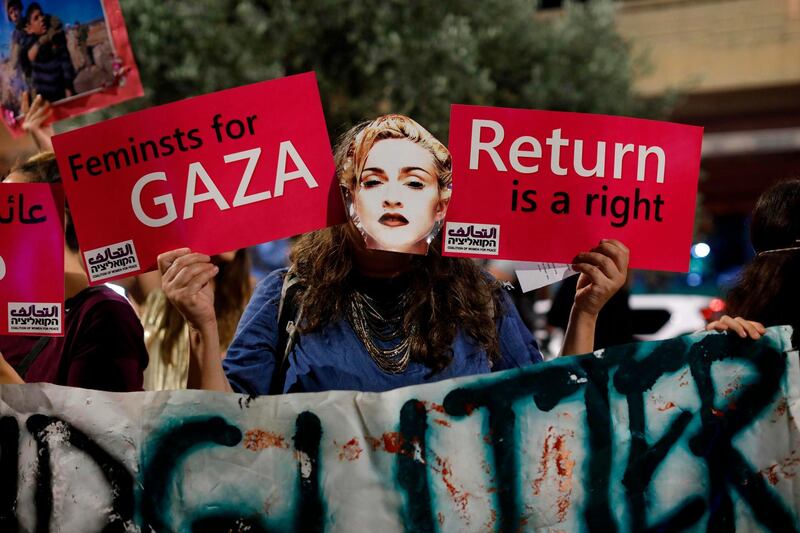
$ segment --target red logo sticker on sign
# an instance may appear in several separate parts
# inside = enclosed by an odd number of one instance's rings
[[[631,249],[630,267],[672,271],[688,271],[703,128],[663,122],[601,115],[452,105],[449,146],[453,162],[453,192],[443,236],[444,255],[562,263],[570,263],[577,253],[591,249],[602,239],[619,239]]]
[[[61,186],[37,183],[33,184],[19,184],[1,183],[0,188],[0,335],[63,336],[64,302],[64,235],[63,194]]]
[[[335,169],[315,76],[309,73],[232,89],[156,107],[59,135],[53,141],[87,271],[93,284],[155,269],[157,254],[185,246],[207,254],[215,254],[318,229],[346,221],[339,191],[334,179]]]

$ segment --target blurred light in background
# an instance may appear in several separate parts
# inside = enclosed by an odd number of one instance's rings
[[[725,308],[725,301],[719,298],[714,298],[708,303],[708,308],[712,311],[716,313],[723,311]]]
[[[692,246],[691,253],[693,257],[698,258],[703,258],[707,257],[710,253],[711,249],[709,245],[703,242],[701,242]]]
[[[689,286],[693,287],[697,287],[702,284],[702,276],[698,273],[694,272],[690,272],[687,276],[686,281]]]

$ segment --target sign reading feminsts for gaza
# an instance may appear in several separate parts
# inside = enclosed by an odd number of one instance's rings
[[[20,335],[59,336],[63,334],[64,303],[64,240],[63,193],[61,187],[38,183],[14,184],[3,182],[0,186],[0,335]]]
[[[702,140],[702,128],[677,124],[610,116],[455,105],[451,106],[450,149],[452,154],[454,189],[444,233],[444,255],[570,263],[578,252],[590,250],[602,239],[619,239],[631,249],[631,268],[677,271],[688,271]]]
[[[340,195],[333,178],[335,169],[315,76],[308,73],[219,92],[149,109],[56,136],[53,141],[87,271],[93,284],[155,269],[157,254],[183,246],[210,255],[345,222]]]

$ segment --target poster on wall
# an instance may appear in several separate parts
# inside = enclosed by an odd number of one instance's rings
[[[143,91],[118,0],[41,0],[34,2],[26,0],[4,0],[4,14],[0,19],[0,104],[4,123],[14,136],[22,134],[23,99],[39,96],[52,104],[53,120],[59,120],[109,106],[142,95]]]

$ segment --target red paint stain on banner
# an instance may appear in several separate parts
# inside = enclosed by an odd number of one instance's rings
[[[741,386],[741,380],[737,377],[731,382],[727,388],[723,391],[722,396],[725,397],[730,396],[734,392],[738,390]]]
[[[788,404],[785,399],[781,399],[778,403],[773,412],[774,418],[771,419],[771,422],[775,423],[781,420],[782,417],[787,413],[788,409]],[[789,420],[794,420],[790,413]]]
[[[468,527],[470,524],[470,515],[468,510],[469,500],[471,494],[455,484],[453,480],[453,470],[448,460],[437,456],[435,458],[435,465],[432,465],[432,469],[439,474],[441,479],[445,486],[450,497],[454,504],[459,515]]]
[[[497,512],[495,509],[491,509],[490,513],[490,517],[484,525],[484,531],[494,531],[497,518]]]
[[[360,446],[358,439],[354,437],[342,446],[338,456],[340,461],[353,461],[358,459],[363,451],[363,450]],[[335,446],[339,447],[338,443],[334,441]]]
[[[658,411],[663,412],[672,409],[676,407],[676,404],[670,401],[668,402],[662,406],[658,407]]]
[[[800,455],[796,449],[781,461],[759,471],[761,476],[766,478],[769,483],[774,486],[779,482],[781,478],[788,479],[794,478],[797,474],[797,468],[800,463]]]
[[[543,483],[549,479],[550,463],[554,464],[559,495],[556,502],[558,509],[557,517],[559,522],[564,522],[571,503],[572,479],[575,462],[571,457],[571,453],[566,446],[566,436],[574,436],[573,432],[569,431],[559,434],[553,426],[549,426],[546,435],[541,456],[540,456],[538,476],[534,479],[532,486],[534,495],[540,495]]]
[[[441,414],[445,414],[445,411],[443,405],[433,402],[425,401],[421,402],[424,406],[426,411],[429,412],[433,411]]]
[[[382,436],[383,446],[386,452],[391,453],[399,453],[401,449],[403,443],[403,439],[402,435],[398,432],[393,432],[389,433],[384,433]]]
[[[283,436],[278,434],[258,429],[251,429],[246,432],[243,444],[244,447],[252,451],[258,451],[270,448],[279,448],[286,449],[288,448],[288,444]]]
[[[365,440],[372,449],[374,451],[381,450],[390,453],[400,453],[404,440],[402,436],[399,432],[388,432],[379,437],[365,436]]]
[[[451,425],[448,421],[441,419],[433,419],[434,422],[442,426],[447,427],[451,427]]]
[[[771,485],[776,485],[779,480],[776,471],[778,467],[778,464],[774,464],[762,470],[758,473],[765,476]]]

